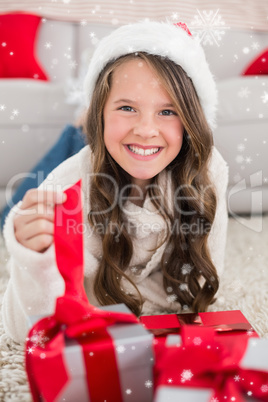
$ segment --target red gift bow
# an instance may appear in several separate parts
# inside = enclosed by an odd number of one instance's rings
[[[95,401],[107,399],[107,390],[110,401],[118,402],[122,400],[117,364],[112,340],[107,331],[107,327],[119,323],[137,323],[138,319],[134,315],[125,313],[107,312],[99,309],[89,304],[83,285],[83,238],[81,233],[82,217],[81,192],[81,180],[72,187],[65,191],[67,199],[65,203],[55,207],[54,238],[56,257],[58,268],[65,282],[65,292],[63,296],[58,298],[56,302],[55,314],[38,321],[29,332],[26,344],[26,369],[34,402],[40,401],[43,397],[47,402],[51,402],[55,400],[69,380],[65,367],[63,355],[66,337],[73,338],[82,346],[87,369],[87,379],[89,386],[90,399]],[[90,360],[84,346],[88,342],[103,341],[106,347],[98,349],[98,359]],[[90,379],[94,372],[94,381]],[[105,378],[105,387],[101,386]],[[96,373],[100,373],[99,379]]]
[[[155,370],[156,386],[184,386],[196,388],[208,388],[215,391],[212,400],[219,402],[231,401],[242,402],[247,401],[241,396],[246,394],[264,401],[268,401],[268,394],[262,390],[268,386],[268,373],[260,370],[246,369],[239,366],[239,363],[244,354],[247,347],[247,339],[245,336],[231,346],[230,344],[224,344],[224,337],[221,342],[215,338],[215,331],[210,328],[203,327],[196,328],[192,326],[184,326],[181,331],[182,342],[182,346],[175,346],[167,347],[159,353]]]

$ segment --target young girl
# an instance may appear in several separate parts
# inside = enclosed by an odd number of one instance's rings
[[[63,281],[56,267],[53,242],[53,216],[55,204],[64,202],[63,190],[82,179],[84,226],[79,228],[70,220],[69,231],[83,231],[84,239],[85,276],[84,283],[89,301],[96,306],[124,302],[137,315],[163,312],[204,311],[214,300],[223,266],[227,219],[225,196],[227,181],[227,165],[214,147],[211,131],[213,127],[216,102],[216,88],[202,49],[184,25],[154,22],[142,22],[119,28],[101,41],[92,58],[85,82],[85,91],[89,107],[85,124],[89,145],[57,167],[47,178],[38,190],[30,190],[8,216],[4,232],[7,246],[10,253],[10,279],[3,303],[3,318],[6,331],[17,341],[23,341],[27,332],[27,315],[53,314],[55,299],[64,292]]]

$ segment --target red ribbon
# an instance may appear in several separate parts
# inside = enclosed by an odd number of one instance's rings
[[[247,400],[243,396],[250,396],[264,401],[268,401],[268,393],[265,391],[268,384],[268,373],[260,370],[246,369],[242,368],[239,364],[246,350],[248,341],[246,337],[239,338],[239,342],[234,342],[232,345],[224,343],[224,337],[216,339],[214,329],[202,327],[197,329],[191,326],[184,326],[181,331],[182,341],[182,346],[176,347],[172,346],[167,348],[158,356],[156,370],[156,387],[163,385],[168,386],[184,386],[196,388],[206,388],[214,390],[214,400],[221,402],[230,401],[243,402]]]
[[[85,374],[87,378],[90,397],[92,401],[106,400],[117,402],[122,401],[120,382],[113,342],[106,328],[117,323],[138,323],[137,318],[132,314],[108,312],[99,309],[89,304],[83,285],[83,240],[81,229],[83,221],[81,199],[81,180],[72,187],[66,190],[67,199],[65,203],[57,205],[55,209],[54,238],[56,257],[58,268],[65,282],[65,292],[63,296],[58,298],[56,302],[55,314],[38,321],[29,332],[26,344],[26,369],[34,402],[44,399],[48,402],[55,401],[69,380],[65,366],[63,354],[65,346],[66,337],[74,339],[81,345],[87,370]],[[105,380],[105,387],[102,386]]]

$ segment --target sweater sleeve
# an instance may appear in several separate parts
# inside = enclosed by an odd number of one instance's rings
[[[24,342],[26,336],[29,329],[28,324],[28,317],[31,315],[48,315],[53,313],[55,305],[55,299],[64,293],[64,282],[59,272],[56,264],[54,244],[44,253],[35,252],[21,245],[16,239],[14,231],[14,217],[20,210],[20,202],[10,212],[6,220],[4,228],[4,236],[7,249],[10,255],[10,257],[7,267],[10,273],[10,277],[3,301],[2,309],[3,317],[3,323],[5,331],[11,338],[18,342]],[[77,154],[65,161],[54,170],[42,184],[41,188],[61,190],[72,185],[81,178],[81,167],[84,161],[85,151],[81,150],[81,155]]]
[[[4,330],[7,334],[17,342],[23,342],[29,329],[28,324],[28,316],[33,315],[47,315],[53,313],[54,307],[55,299],[63,293],[64,289],[63,279],[60,275],[55,262],[54,251],[54,246],[52,246],[44,253],[39,253],[26,248],[16,241],[13,222],[16,212],[20,209],[15,207],[9,214],[4,227],[4,236],[6,240],[6,246],[8,251],[11,256],[8,265],[10,275],[10,279],[4,296],[2,309]]]
[[[215,147],[213,149],[209,170],[210,177],[215,187],[217,201],[217,205],[215,217],[208,239],[208,244],[212,260],[217,270],[218,275],[221,276],[224,268],[224,259],[226,242],[228,221],[228,215],[226,194],[228,182],[228,168],[227,164]]]

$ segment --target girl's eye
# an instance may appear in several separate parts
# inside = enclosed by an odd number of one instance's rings
[[[168,116],[173,115],[177,115],[177,113],[175,111],[171,110],[164,110],[160,112],[160,115]]]
[[[119,110],[126,111],[127,112],[131,112],[135,110],[131,107],[129,106],[123,106],[119,108]]]

